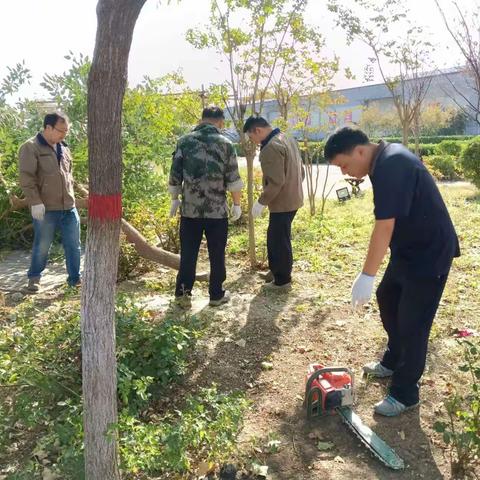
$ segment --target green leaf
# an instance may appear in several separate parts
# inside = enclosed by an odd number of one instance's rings
[[[330,442],[319,441],[316,446],[319,451],[328,451],[334,448],[335,447],[334,443]]]

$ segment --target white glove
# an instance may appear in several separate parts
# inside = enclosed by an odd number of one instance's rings
[[[181,201],[178,199],[172,199],[171,201],[171,205],[169,214],[170,218],[172,218],[176,215],[177,211],[181,204]]]
[[[374,284],[375,276],[371,276],[364,273],[360,273],[357,277],[353,284],[352,289],[352,307],[354,310],[358,307],[363,305],[369,302],[371,298]]]
[[[262,215],[265,205],[260,204],[258,201],[256,201],[252,208],[252,214],[253,218],[256,218]]]
[[[233,205],[230,212],[231,216],[231,221],[233,222],[237,221],[240,217],[242,212],[241,210],[241,206],[239,205]]]
[[[45,212],[45,208],[44,204],[36,204],[38,205],[33,205],[31,208],[31,212],[33,219],[37,220],[38,221],[42,221],[44,220]]]

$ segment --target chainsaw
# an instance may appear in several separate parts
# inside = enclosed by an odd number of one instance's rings
[[[306,380],[305,402],[308,418],[320,416],[335,412],[339,414],[343,421],[369,451],[386,466],[395,470],[404,469],[404,462],[391,447],[362,422],[360,418],[351,409],[354,403],[354,380],[352,371],[345,367],[325,367],[319,364],[311,364],[308,369]]]

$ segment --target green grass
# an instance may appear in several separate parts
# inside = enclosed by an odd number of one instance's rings
[[[145,311],[135,301],[137,291],[118,298],[117,315],[117,332],[119,371],[119,433],[123,475],[129,479],[146,479],[150,476],[187,475],[201,461],[219,463],[227,460],[236,447],[235,443],[247,405],[244,393],[219,391],[215,386],[205,389],[190,389],[186,398],[168,398],[169,393],[184,379],[199,338],[217,328],[211,318],[186,316],[173,307],[160,314]],[[38,300],[28,299],[15,308],[6,308],[1,312],[4,319],[0,335],[0,468],[8,468],[7,480],[41,479],[46,466],[65,480],[82,478],[82,426],[79,300],[73,293],[47,307]],[[372,193],[368,191],[365,196],[342,203],[328,200],[324,217],[310,216],[307,208],[301,209],[294,222],[292,235],[296,269],[307,271],[316,283],[312,286],[319,294],[310,306],[304,299],[296,305],[295,312],[305,317],[313,307],[320,309],[333,302],[340,305],[349,298],[352,281],[362,267],[373,223]],[[456,381],[459,347],[450,344],[453,327],[468,327],[480,330],[480,198],[473,187],[441,187],[460,239],[462,256],[455,261],[432,333],[432,368],[448,372],[452,382]],[[244,268],[248,266],[248,241],[246,222],[231,227],[228,248],[229,261]],[[141,283],[141,293],[171,294],[173,276],[150,277]],[[266,214],[256,221],[257,255],[260,260],[265,260],[265,243],[268,218]],[[159,404],[166,395],[169,401]]]

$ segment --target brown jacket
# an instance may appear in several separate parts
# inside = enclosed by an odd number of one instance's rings
[[[274,213],[296,211],[303,205],[303,193],[302,182],[305,175],[300,153],[296,141],[292,138],[286,137],[283,133],[279,133],[271,138],[265,146],[261,149],[259,157],[263,175],[263,192],[257,201],[263,205],[268,205],[270,212]]]
[[[52,147],[46,143],[41,133],[25,142],[19,149],[19,179],[21,187],[29,206],[36,205],[41,203],[45,205],[46,210],[67,210],[75,207],[72,170],[72,156],[66,144],[62,143],[62,158],[58,162],[56,153]]]

